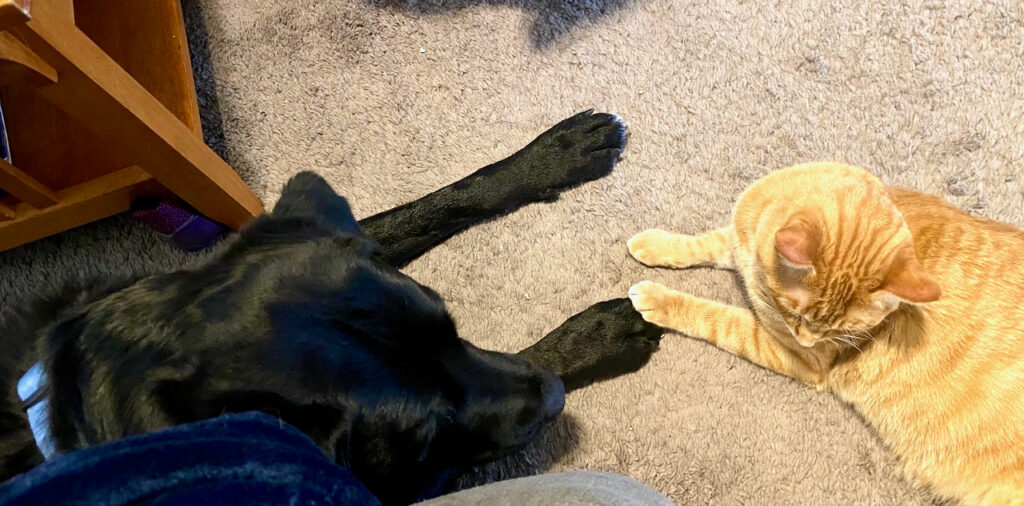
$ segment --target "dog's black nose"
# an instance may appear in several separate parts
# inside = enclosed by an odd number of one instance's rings
[[[550,375],[544,383],[543,400],[545,419],[550,420],[558,416],[562,411],[564,407],[565,395],[565,388],[563,382],[556,376]]]

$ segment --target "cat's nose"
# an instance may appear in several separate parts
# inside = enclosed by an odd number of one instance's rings
[[[795,337],[797,342],[802,346],[809,348],[814,346],[818,341],[817,337],[810,333],[805,331],[797,332]]]

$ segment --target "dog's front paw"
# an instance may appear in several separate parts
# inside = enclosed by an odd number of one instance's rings
[[[610,173],[626,145],[626,124],[615,114],[597,113],[589,110],[566,119],[542,134],[516,156],[515,164],[528,173],[522,181],[530,181],[535,200],[554,200],[564,190],[582,183],[600,178]]]
[[[669,296],[672,291],[663,285],[650,281],[642,281],[632,286],[629,290],[629,297],[635,310],[640,314],[645,321],[664,327],[670,327],[669,314]]]
[[[522,357],[557,374],[563,381],[568,389],[575,389],[600,380],[608,379],[637,370],[646,363],[657,348],[664,330],[645,321],[632,307],[629,299],[621,298],[595,304],[570,318],[534,345],[520,353]]]

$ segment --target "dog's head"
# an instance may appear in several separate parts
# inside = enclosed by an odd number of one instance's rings
[[[108,411],[126,414],[119,434],[139,432],[167,423],[181,423],[230,411],[258,410],[275,414],[304,431],[387,503],[406,502],[436,494],[448,472],[503,456],[524,447],[563,408],[564,388],[559,378],[513,355],[483,350],[460,338],[440,296],[383,261],[374,242],[363,236],[346,203],[319,177],[305,172],[288,182],[275,209],[246,228],[229,248],[194,269],[144,280],[93,307],[91,321],[107,320],[102,330],[103,347],[120,346],[116,362],[96,369],[109,370],[110,379],[95,383],[131,390],[114,394]],[[156,404],[126,410],[123,399]],[[130,315],[145,315],[144,321],[129,322]],[[95,335],[86,327],[83,339]]]

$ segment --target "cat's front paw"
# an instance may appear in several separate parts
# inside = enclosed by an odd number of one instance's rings
[[[643,264],[649,266],[655,266],[664,265],[666,261],[665,254],[665,250],[668,245],[669,239],[674,235],[669,232],[658,229],[650,229],[635,235],[627,241],[627,247],[632,257]]]
[[[650,281],[642,281],[632,286],[629,290],[629,297],[635,310],[641,314],[642,318],[646,321],[662,327],[671,328],[668,309],[669,307],[668,300],[671,290],[663,285]]]

